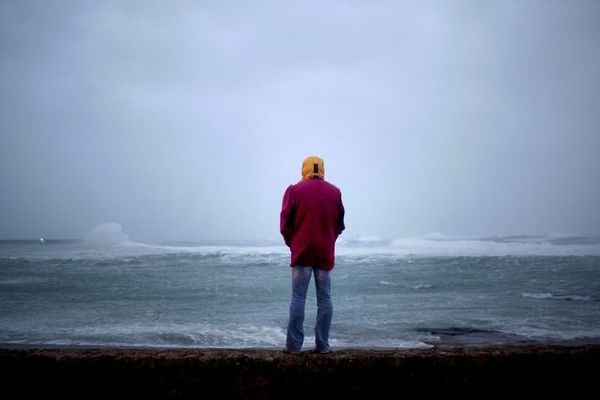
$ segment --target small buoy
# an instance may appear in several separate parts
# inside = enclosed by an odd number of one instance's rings
[[[40,238],[40,243],[43,244],[45,243],[45,239],[44,238]]]

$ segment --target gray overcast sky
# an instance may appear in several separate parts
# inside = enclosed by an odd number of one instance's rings
[[[116,222],[135,240],[257,239],[278,237],[278,218],[284,189],[299,179],[302,158],[315,154],[325,158],[326,178],[341,188],[347,211],[347,237],[369,236],[400,237],[436,232],[452,235],[575,233],[600,233],[600,2],[594,1],[213,1],[14,1],[0,1],[0,238],[80,238],[99,223]]]

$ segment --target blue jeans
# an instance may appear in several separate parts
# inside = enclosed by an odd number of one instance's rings
[[[321,270],[313,267],[294,266],[292,269],[292,295],[289,313],[289,320],[288,324],[286,346],[289,351],[300,352],[303,344],[304,336],[303,324],[304,320],[306,296],[312,272],[314,271],[317,300],[317,315],[315,327],[316,351],[327,351],[329,348],[329,334],[333,313],[333,308],[331,298],[330,271]]]

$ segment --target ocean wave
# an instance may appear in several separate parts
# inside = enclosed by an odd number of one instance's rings
[[[331,339],[329,344],[334,348],[365,349],[388,348],[430,348],[434,346],[430,343],[416,339],[396,339],[390,338],[375,340],[370,340],[363,338],[353,342],[343,340]],[[314,338],[305,338],[305,343],[314,343]]]
[[[72,327],[66,336],[64,329],[46,329],[42,332],[32,332],[31,338],[21,334],[16,338],[3,337],[3,343],[66,345],[96,345],[119,346],[170,347],[224,347],[233,348],[256,347],[281,347],[285,342],[285,333],[282,328],[271,326],[258,326],[247,324],[233,324],[219,325],[207,323],[197,323],[195,324],[171,324],[149,325],[134,324],[128,325],[103,325],[80,327]]]
[[[521,293],[521,296],[526,298],[541,299],[559,300],[572,301],[597,301],[599,300],[591,296],[577,295],[556,295],[549,293]]]
[[[372,238],[341,241],[337,249],[339,255],[354,255],[378,253],[399,256],[537,256],[569,256],[600,255],[600,236],[568,235],[554,235],[542,236],[520,235],[475,237],[454,237],[436,233],[416,237],[398,238],[394,239]]]
[[[242,324],[228,324],[220,325],[209,323],[193,323],[191,324],[171,324],[149,325],[134,324],[126,325],[102,325],[70,328],[67,336],[64,329],[56,329],[46,328],[41,332],[20,333],[14,336],[5,334],[2,342],[6,344],[97,346],[159,347],[190,348],[283,348],[286,340],[286,333],[284,328],[277,326]],[[394,338],[340,337],[330,339],[330,345],[334,348],[427,348],[433,346],[417,338]],[[315,337],[308,335],[304,339],[305,348],[311,348],[315,342]]]
[[[119,243],[127,240],[128,236],[125,234],[123,232],[122,226],[114,222],[110,222],[98,225],[89,231],[84,240],[89,243],[94,244],[98,244],[102,245]]]
[[[384,280],[380,280],[379,284],[384,286],[399,287],[404,287],[409,288],[414,290],[429,289],[433,287],[433,285],[429,284],[420,284],[409,286],[404,286],[397,283]]]
[[[600,330],[592,328],[583,328],[558,330],[550,326],[541,326],[539,323],[531,322],[526,323],[514,321],[497,321],[492,325],[487,325],[487,327],[465,326],[452,326],[432,328],[422,327],[414,329],[417,333],[428,335],[423,340],[428,343],[432,340],[436,342],[452,343],[461,345],[470,344],[486,344],[517,343],[531,341],[546,342],[551,341],[596,340],[600,335]]]
[[[531,340],[544,341],[552,340],[561,341],[586,340],[588,339],[596,341],[600,336],[600,330],[593,328],[582,328],[570,330],[557,330],[550,327],[545,327],[525,325],[513,325],[513,326],[502,328],[505,332],[523,337]]]
[[[188,255],[207,258],[255,263],[262,263],[289,256],[289,250],[283,244],[279,246],[223,245],[185,245],[155,244],[126,240],[119,242],[92,243],[88,241],[76,241],[63,244],[47,245],[41,245],[36,243],[0,248],[0,263],[25,263],[31,261],[66,261],[97,260],[102,263],[110,259],[119,259],[125,262],[134,262],[138,257],[151,256],[184,256]]]
[[[12,278],[4,279],[0,279],[0,286],[4,285],[9,286],[14,286],[34,284],[42,283],[47,281],[48,280],[40,277],[31,277],[27,276],[25,277]]]
[[[440,257],[523,256],[600,256],[600,238],[596,236],[566,235],[530,236],[526,235],[492,236],[477,238],[453,237],[436,233],[418,237],[390,239],[371,237],[353,239],[340,237],[336,246],[336,255],[343,259],[366,264],[373,263],[373,256],[377,255],[379,261],[386,257],[391,259],[398,258]],[[35,260],[69,259],[69,260],[118,258],[129,259],[140,256],[183,255],[189,254],[234,261],[244,261],[254,263],[288,262],[284,259],[289,256],[289,250],[282,241],[273,240],[269,241],[223,242],[218,244],[196,243],[149,243],[132,240],[122,233],[119,225],[107,228],[102,226],[85,240],[60,242],[45,245],[34,241],[19,244],[11,242],[0,247],[0,258],[8,262]]]
[[[421,284],[417,285],[411,286],[411,288],[416,290],[425,289],[429,289],[433,287],[433,285],[429,284]]]

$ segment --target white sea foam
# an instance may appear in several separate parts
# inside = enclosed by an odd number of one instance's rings
[[[549,293],[522,293],[521,295],[522,297],[538,299],[549,299],[553,298],[553,295]]]
[[[420,285],[411,286],[411,288],[416,290],[423,289],[428,289],[433,287],[433,285],[429,284],[418,284]]]
[[[38,332],[29,332],[30,337],[22,335],[18,338],[4,338],[3,343],[15,344],[19,343],[61,345],[93,345],[160,347],[203,348],[282,348],[286,338],[286,334],[283,328],[275,326],[264,326],[234,323],[222,325],[207,323],[193,323],[185,324],[166,323],[150,325],[132,324],[86,326],[72,327],[67,333],[62,329],[54,329],[46,327]],[[362,338],[358,340],[349,341],[332,337],[329,344],[334,348],[428,348],[432,345],[416,339],[383,338]],[[304,340],[304,349],[313,348],[315,341],[315,336],[307,335]]]
[[[423,236],[389,239],[374,236],[358,237],[354,238],[343,235],[337,240],[336,255],[343,257],[351,257],[355,261],[369,264],[372,255],[394,257],[467,256],[567,256],[600,255],[600,236],[566,235],[553,234],[544,236],[515,235],[507,236],[467,237],[451,236],[435,232]],[[20,257],[28,259],[60,258],[65,259],[128,257],[170,254],[195,254],[219,257],[225,261],[243,259],[250,262],[285,262],[284,257],[289,257],[289,250],[281,240],[213,243],[149,243],[132,240],[118,223],[112,222],[99,225],[90,230],[82,241],[64,244],[32,245],[27,249],[15,247],[13,253],[9,247],[2,248],[0,256],[9,258]]]
[[[406,348],[430,348],[434,345],[419,340],[397,339],[389,339],[369,340],[363,338],[360,343],[334,339],[330,339],[330,345],[334,348]],[[305,337],[305,343],[314,343],[314,337]]]
[[[98,225],[89,231],[85,238],[85,241],[90,244],[97,245],[110,245],[119,243],[127,240],[128,236],[123,233],[122,226],[113,222]]]
[[[595,299],[589,296],[575,295],[556,295],[549,293],[522,293],[521,296],[526,298],[541,299],[563,300],[572,301],[592,301]]]
[[[247,324],[233,324],[219,325],[207,323],[185,324],[164,323],[151,325],[132,324],[112,325],[84,326],[70,328],[68,335],[61,329],[46,328],[41,332],[32,332],[32,338],[10,339],[4,339],[3,343],[21,343],[63,345],[102,345],[125,346],[170,347],[220,347],[235,348],[258,347],[280,347],[285,341],[285,333],[282,328],[271,326],[258,326]]]
[[[340,255],[354,255],[378,253],[399,256],[502,256],[513,255],[517,256],[538,255],[558,256],[579,255],[600,255],[600,237],[574,236],[528,236],[524,235],[502,236],[495,236],[479,238],[455,237],[435,233],[417,237],[386,240],[373,238],[340,241],[336,251]]]

